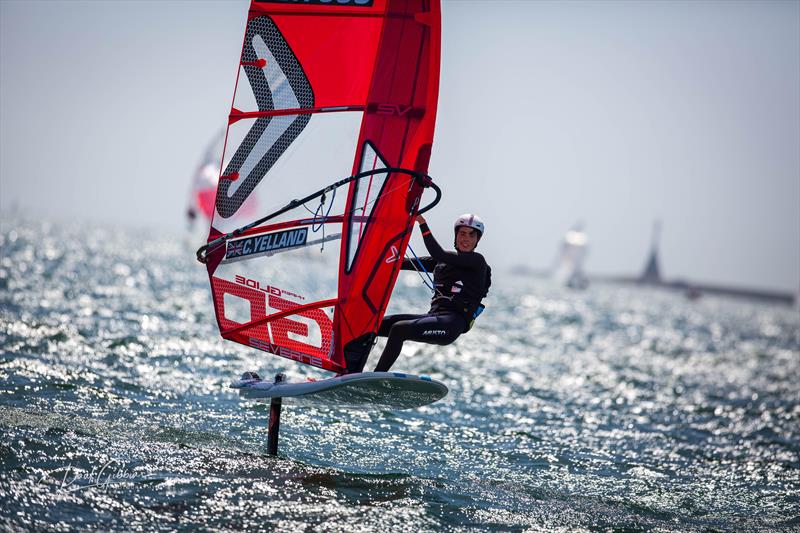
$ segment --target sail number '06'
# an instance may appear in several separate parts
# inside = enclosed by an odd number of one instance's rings
[[[308,358],[328,357],[332,348],[333,323],[323,309],[306,309],[288,317],[279,318],[266,323],[243,329],[241,333],[249,338],[249,345],[282,356],[313,364]],[[236,283],[218,278],[213,279],[217,299],[222,305],[219,319],[222,331],[242,325],[237,321],[231,319],[225,309],[227,303],[225,295],[230,295],[249,302],[249,321],[257,321],[277,312],[288,311],[299,305],[281,296],[303,297],[271,286],[263,288],[256,281],[236,275]],[[312,332],[310,326],[316,330]]]

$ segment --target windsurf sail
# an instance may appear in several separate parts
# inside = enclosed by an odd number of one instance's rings
[[[583,267],[586,259],[588,247],[588,234],[584,231],[582,222],[577,222],[565,235],[560,245],[558,254],[552,274],[553,278],[559,283],[574,289],[584,289],[588,287],[589,281]]]
[[[439,190],[427,175],[437,109],[440,44],[440,8],[438,0],[308,0],[300,2],[253,0],[250,7],[207,246],[198,250],[198,258],[207,264],[218,326],[225,339],[338,373],[359,364],[370,350],[396,280],[416,215],[433,206],[419,207],[424,188],[433,185],[438,202]],[[255,197],[258,210],[246,209]]]

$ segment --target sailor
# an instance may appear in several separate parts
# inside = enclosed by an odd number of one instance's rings
[[[463,333],[469,331],[478,315],[483,311],[482,299],[486,296],[491,282],[491,269],[482,255],[474,250],[484,232],[484,223],[477,215],[465,214],[457,218],[454,224],[455,239],[454,244],[456,252],[444,251],[432,234],[423,216],[417,216],[417,222],[422,233],[424,243],[430,256],[419,259],[426,271],[433,271],[434,294],[429,312],[425,314],[401,314],[384,317],[377,336],[388,337],[386,346],[374,371],[388,371],[399,356],[403,343],[407,340],[439,345],[449,345]],[[419,267],[410,259],[404,259],[401,268],[405,270],[415,270]]]
[[[189,206],[186,211],[187,223],[188,230],[191,231],[193,230],[194,224],[197,217],[197,212],[193,206]]]

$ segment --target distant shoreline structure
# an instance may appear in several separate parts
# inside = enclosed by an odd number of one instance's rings
[[[707,294],[735,297],[764,302],[785,304],[791,306],[800,302],[800,295],[790,291],[770,290],[702,283],[696,283],[680,279],[670,281],[662,278],[660,264],[659,244],[661,232],[661,220],[654,221],[649,255],[640,276],[612,275],[598,275],[586,274],[582,267],[586,255],[585,244],[587,240],[580,223],[571,229],[568,236],[579,231],[581,238],[577,246],[566,237],[561,245],[559,257],[553,269],[535,269],[522,265],[513,266],[510,271],[515,276],[551,277],[563,285],[573,288],[586,288],[590,282],[605,282],[647,287],[652,287],[683,292],[686,297],[693,300]],[[586,282],[578,287],[564,281],[574,274],[579,274]],[[555,275],[560,271],[566,271],[567,275]]]
[[[706,294],[729,296],[782,304],[793,305],[796,300],[796,295],[790,292],[756,289],[743,287],[733,287],[720,285],[688,282],[683,280],[667,281],[643,281],[640,277],[624,276],[610,276],[594,275],[589,277],[593,280],[650,287],[655,287],[686,292],[690,298]]]
[[[661,232],[661,220],[655,220],[653,227],[649,257],[642,273],[638,278],[619,277],[611,279],[619,283],[632,283],[640,285],[659,287],[674,290],[684,291],[686,296],[691,299],[696,299],[705,294],[711,294],[729,296],[769,302],[784,303],[790,305],[795,304],[795,294],[787,292],[763,290],[748,288],[740,288],[711,284],[703,284],[693,283],[683,280],[666,281],[662,278],[659,257],[659,244]]]

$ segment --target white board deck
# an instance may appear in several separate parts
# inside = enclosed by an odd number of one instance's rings
[[[289,399],[294,403],[335,406],[340,407],[355,407],[361,409],[412,409],[435,402],[447,395],[448,389],[444,384],[429,377],[393,372],[365,372],[345,375],[327,379],[295,383],[285,382],[275,383],[271,380],[255,379],[240,379],[231,383],[230,387],[239,390],[240,397],[264,401],[279,397]]]

